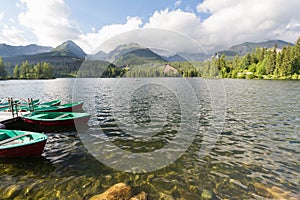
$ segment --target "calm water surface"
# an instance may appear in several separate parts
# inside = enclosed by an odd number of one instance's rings
[[[221,132],[210,132],[219,136],[214,138],[215,145],[207,154],[200,156],[199,152],[204,141],[204,133],[214,125],[211,121],[214,116],[211,92],[205,80],[197,79],[164,78],[166,79],[89,79],[66,79],[27,81],[0,81],[0,97],[28,97],[39,98],[45,101],[59,98],[64,102],[80,99],[85,101],[84,110],[92,115],[88,130],[80,132],[56,133],[47,133],[49,137],[42,157],[26,159],[0,159],[0,199],[87,199],[102,192],[115,183],[124,182],[132,186],[135,192],[146,191],[151,199],[185,199],[189,200],[210,199],[263,199],[267,198],[288,199],[300,199],[300,81],[228,80],[223,80],[226,93],[226,114]],[[185,148],[180,158],[164,167],[147,173],[130,173],[115,169],[103,164],[88,151],[108,139],[112,145],[128,152],[137,153],[164,151],[164,146],[175,140],[177,135],[187,138],[192,137],[192,144],[186,147],[178,146],[173,152],[179,152]],[[186,128],[183,136],[180,126],[191,125],[184,121],[197,120],[196,132],[193,127]],[[95,138],[88,147],[84,145],[86,138]],[[147,132],[152,138],[139,137],[140,132]],[[197,97],[196,108],[193,100],[194,96],[188,91],[192,89]],[[184,117],[184,106],[190,106],[189,113]],[[102,136],[99,132],[100,128],[106,136],[102,141],[98,141]],[[144,164],[145,168],[154,164],[150,162]],[[141,82],[141,87],[136,88],[136,82]],[[184,87],[187,80],[191,88]],[[123,97],[130,93],[129,100]],[[189,119],[189,116],[198,116],[198,118]],[[115,156],[114,151],[106,156]],[[150,80],[152,84],[145,84]],[[183,94],[184,99],[178,94]]]

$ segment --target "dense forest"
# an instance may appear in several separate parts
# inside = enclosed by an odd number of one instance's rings
[[[249,53],[244,56],[236,55],[234,59],[226,59],[226,57],[223,53],[222,55],[216,54],[210,59],[206,61],[201,63],[183,62],[175,62],[170,64],[175,68],[185,77],[197,77],[197,76],[213,78],[215,77],[226,78],[244,78],[251,79],[255,78],[260,79],[300,79],[300,36],[294,46],[286,46],[281,49],[277,49],[277,46],[271,49],[261,48],[257,48],[251,53]]]
[[[0,79],[14,78],[15,79],[47,79],[55,77],[143,77],[164,77],[177,76],[186,77],[225,78],[268,79],[300,79],[300,36],[293,46],[289,45],[279,49],[276,45],[272,48],[257,48],[250,53],[243,56],[236,55],[234,58],[230,57],[228,58],[223,54],[216,54],[209,59],[203,62],[147,62],[143,64],[135,65],[131,63],[124,65],[117,63],[111,63],[104,61],[99,61],[85,60],[79,67],[77,62],[73,66],[66,62],[66,66],[57,67],[55,63],[40,62],[34,65],[25,60],[21,65],[17,65],[8,74],[5,64],[0,56]],[[165,67],[167,65],[175,69],[171,72],[166,72]],[[175,74],[174,70],[177,70]]]
[[[164,65],[167,63],[146,64],[138,66],[133,66],[126,68],[117,67],[117,65],[112,65],[104,72],[102,77],[168,77],[172,76],[191,77],[218,78],[231,78],[264,79],[300,79],[300,36],[294,46],[286,46],[279,50],[276,45],[272,49],[262,48],[257,48],[250,53],[243,56],[236,55],[234,58],[228,58],[223,54],[216,54],[209,59],[203,62],[170,62],[169,65],[176,69],[179,73],[164,73]],[[117,73],[109,73],[111,72],[119,72]]]
[[[298,79],[300,74],[300,36],[294,46],[287,46],[282,49],[278,50],[276,45],[273,49],[258,48],[254,51],[242,57],[237,56],[231,60],[226,60],[224,55],[218,55],[208,62],[206,67],[203,71],[202,74],[215,75],[216,70],[221,78],[251,78],[292,79]]]
[[[1,57],[0,58],[0,78],[1,80],[10,79],[49,79],[54,78],[51,64],[46,62],[40,63],[34,64],[36,65],[30,64],[27,62],[29,61],[22,62],[21,66],[17,65],[16,65],[13,70],[13,75],[10,75],[7,71]]]

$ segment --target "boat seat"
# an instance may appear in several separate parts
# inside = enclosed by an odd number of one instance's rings
[[[67,114],[63,114],[59,116],[54,118],[56,121],[56,119],[60,119],[65,117],[69,115],[69,113],[65,113]]]
[[[20,135],[10,138],[0,141],[0,145],[2,145],[13,141],[20,138],[31,135],[30,133],[27,133]]]
[[[11,145],[24,143],[20,140],[16,140],[9,142],[5,143],[5,145]]]

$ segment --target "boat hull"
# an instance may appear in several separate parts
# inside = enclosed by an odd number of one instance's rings
[[[12,147],[3,149],[0,149],[0,157],[5,158],[23,157],[40,156],[43,152],[46,142],[46,140],[45,140],[30,144],[25,144],[21,146]]]
[[[63,120],[47,121],[24,118],[23,119],[24,122],[36,125],[43,126],[48,126],[52,127],[59,126],[59,127],[66,126],[75,126],[76,124],[80,125],[83,124],[87,124],[90,118],[90,116],[84,116],[82,117],[73,119]]]

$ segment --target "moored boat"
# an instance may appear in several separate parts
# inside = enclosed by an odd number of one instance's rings
[[[45,102],[38,104],[41,106],[59,106],[61,104],[61,100],[59,99],[55,99],[57,100],[47,101],[49,102]]]
[[[64,112],[42,112],[36,111],[29,114],[21,116],[22,120],[27,123],[40,126],[60,127],[67,126],[73,126],[87,124],[90,118],[90,115],[86,113],[82,113]]]
[[[82,110],[82,107],[84,102],[82,101],[76,101],[78,102],[74,102],[60,105],[56,106],[41,105],[37,105],[33,107],[35,109],[33,109],[34,111],[47,112],[77,112]],[[20,107],[20,110],[25,111],[31,111],[31,110],[28,106],[26,107]]]
[[[40,133],[23,131],[7,130],[0,130],[0,157],[10,158],[15,157],[39,156],[42,154],[48,137],[45,135]]]
[[[2,100],[0,104],[0,108],[5,109],[5,108],[9,108],[11,104],[12,103],[8,100]],[[18,103],[21,101],[17,99],[18,100],[14,100],[14,103]]]
[[[30,104],[31,105],[39,105],[41,101],[40,99],[33,99],[35,100],[30,101],[32,100],[24,101],[20,101],[17,103],[21,106],[25,106]]]

